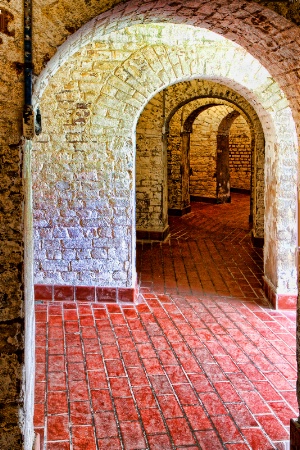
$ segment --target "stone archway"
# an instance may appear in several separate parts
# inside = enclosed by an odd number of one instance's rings
[[[188,187],[188,162],[186,156],[192,124],[199,113],[217,105],[226,106],[229,110],[236,109],[249,127],[252,144],[253,161],[255,162],[255,175],[251,196],[251,216],[253,223],[253,238],[256,242],[264,239],[264,134],[259,120],[256,113],[249,103],[241,96],[227,87],[207,80],[195,80],[175,84],[154,96],[146,106],[139,119],[137,127],[137,153],[136,157],[137,177],[137,234],[139,238],[145,238],[165,239],[168,232],[167,220],[169,215],[181,215],[189,211],[190,200],[188,189],[183,193],[184,186]],[[169,191],[155,204],[163,219],[161,223],[149,211],[146,198],[150,192],[154,192],[158,185]],[[157,157],[161,151],[168,157],[168,174],[161,170],[160,175],[155,171],[149,169],[152,165],[152,157]],[[198,192],[191,191],[192,199],[210,201],[203,190]],[[210,193],[211,201],[216,198],[216,185],[214,184]],[[157,161],[158,168],[162,167],[160,155]],[[143,165],[148,168],[148,174],[142,170]],[[215,173],[215,168],[213,164],[211,177]],[[143,183],[152,188],[145,190]],[[140,161],[141,152],[148,150],[143,155]],[[197,184],[196,175],[193,182]],[[155,153],[150,153],[153,147]],[[215,149],[212,155],[214,159]],[[145,203],[139,204],[140,200]]]
[[[89,147],[88,164],[82,165],[82,171],[76,174],[76,180],[70,179],[65,175],[63,181],[56,179],[59,196],[51,200],[53,190],[45,196],[51,201],[64,203],[63,190],[73,196],[75,183],[81,183],[84,202],[96,202],[95,197],[88,198],[87,193],[93,184],[101,194],[98,212],[101,225],[96,234],[88,238],[87,225],[93,223],[93,212],[87,207],[84,213],[90,216],[81,220],[85,223],[83,242],[93,256],[88,274],[83,267],[83,262],[69,261],[68,274],[70,282],[116,289],[135,289],[135,227],[133,221],[135,200],[134,195],[135,127],[141,112],[149,100],[159,91],[174,83],[200,77],[224,84],[243,96],[254,107],[262,125],[266,140],[266,174],[267,192],[274,192],[271,202],[266,197],[266,212],[265,273],[266,281],[274,292],[296,295],[296,270],[294,262],[288,259],[294,250],[295,242],[293,231],[295,224],[295,192],[296,172],[294,176],[293,200],[290,208],[291,215],[284,241],[280,240],[279,232],[283,219],[281,211],[285,188],[284,183],[279,186],[276,181],[286,159],[296,162],[294,122],[286,99],[282,110],[284,94],[274,80],[270,83],[271,76],[258,62],[239,46],[205,31],[192,28],[184,29],[184,45],[178,43],[179,26],[153,25],[141,25],[108,35],[116,42],[121,35],[124,42],[131,39],[133,50],[126,54],[126,58],[112,61],[114,69],[108,64],[107,73],[97,71],[83,80],[82,73],[84,62],[90,60],[91,55],[96,55],[102,38],[94,36],[93,41],[66,62],[50,81],[44,96],[44,107],[49,108],[48,119],[48,131],[52,138],[47,145],[45,134],[39,140],[38,145],[46,158],[45,147],[51,148],[57,135],[61,135],[60,126],[54,131],[57,122],[51,116],[55,108],[65,118],[64,127],[67,131],[63,140],[56,139],[55,165],[62,167],[58,159],[70,152],[83,152]],[[66,264],[62,258],[60,271],[55,269],[54,283],[61,284],[66,283],[61,274]],[[250,82],[242,68],[250,65],[255,75]],[[61,237],[62,245],[74,245],[74,237]],[[145,46],[145,36],[151,28],[151,45]],[[186,40],[186,36],[189,32],[195,37],[190,47]],[[49,283],[50,279],[42,273],[38,281],[42,283]],[[103,67],[103,61],[96,57],[95,67]],[[59,107],[65,102],[72,106],[66,111]],[[285,143],[280,138],[282,126],[285,130]],[[49,270],[56,265],[48,261]],[[271,94],[274,100],[271,105],[268,99]],[[166,33],[159,36],[158,28]],[[285,274],[280,270],[283,263],[285,268]],[[62,226],[64,234],[69,225]],[[101,181],[97,178],[102,173]],[[75,203],[80,199],[73,198]]]

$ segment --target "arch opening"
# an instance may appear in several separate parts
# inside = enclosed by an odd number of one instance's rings
[[[248,53],[236,44],[204,29],[188,26],[156,23],[129,27],[110,32],[106,35],[97,34],[73,56],[69,54],[69,59],[47,82],[44,73],[37,84],[36,93],[44,118],[44,132],[34,141],[34,188],[40,195],[35,197],[36,223],[35,283],[54,286],[65,285],[94,287],[94,296],[106,287],[115,292],[116,300],[122,299],[123,291],[128,289],[133,299],[136,285],[135,260],[135,132],[141,112],[156,94],[181,82],[188,82],[194,93],[188,98],[200,98],[195,86],[200,78],[205,90],[205,96],[214,97],[205,83],[218,83],[217,99],[224,99],[229,91],[228,101],[235,102],[239,97],[239,108],[256,115],[254,126],[259,126],[259,133],[255,179],[257,192],[262,192],[266,183],[266,198],[255,197],[253,209],[254,230],[258,238],[263,232],[263,217],[256,212],[265,208],[265,277],[267,285],[277,293],[296,296],[296,269],[293,257],[295,245],[296,174],[293,170],[296,154],[295,125],[285,95],[264,67]],[[290,199],[286,197],[286,185],[277,183],[280,169],[288,161],[292,181]],[[101,44],[109,40],[115,44],[106,55],[101,54]],[[289,223],[287,227],[280,212],[289,203]],[[168,107],[169,113],[185,100],[180,93],[174,105],[171,101]],[[250,81],[244,68],[252,68],[254,75]],[[93,70],[87,72],[84,67],[92,58]],[[165,202],[166,190],[162,189],[159,195]],[[282,240],[279,235],[284,223],[285,235]],[[283,126],[285,131],[285,141],[281,139]],[[265,147],[265,158],[262,151]]]

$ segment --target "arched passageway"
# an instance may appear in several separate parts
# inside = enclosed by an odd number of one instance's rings
[[[76,9],[65,0],[34,2],[33,34],[34,74],[37,101],[43,103],[44,133],[34,144],[35,162],[41,177],[35,180],[35,192],[40,191],[40,198],[35,195],[36,245],[35,279],[38,284],[37,294],[57,300],[63,292],[74,298],[103,299],[107,293],[116,300],[133,299],[135,278],[134,181],[131,171],[134,166],[134,137],[135,123],[146,104],[154,95],[171,84],[196,78],[211,78],[236,90],[241,89],[260,117],[265,115],[264,132],[275,137],[267,142],[265,177],[267,184],[265,232],[267,236],[265,258],[265,281],[269,297],[277,301],[283,298],[294,299],[296,290],[294,257],[295,235],[295,168],[298,162],[292,116],[299,130],[299,28],[262,5],[251,1],[196,1],[175,2],[171,0],[106,0],[102,2],[85,1]],[[2,216],[1,227],[2,245],[1,250],[2,290],[6,293],[1,298],[1,329],[5,330],[2,337],[1,405],[4,419],[0,446],[17,447],[24,437],[26,449],[32,447],[32,398],[34,365],[33,276],[30,169],[31,142],[22,139],[23,79],[23,8],[8,2],[0,15],[3,71],[1,95],[5,105],[1,118],[1,174]],[[155,47],[164,40],[152,33],[140,47],[128,39],[127,54],[114,34],[133,25],[159,24],[185,24],[193,30],[209,29],[236,43],[232,46],[215,45],[216,39],[201,39],[191,50],[178,35]],[[291,13],[297,23],[296,3],[287,1],[267,3],[287,17]],[[42,92],[49,83],[49,89],[57,92],[52,98],[42,97]],[[99,115],[94,114],[95,92],[99,93]],[[94,191],[105,199],[94,208]],[[185,29],[186,42],[193,42],[192,35]],[[120,109],[129,120],[125,125],[120,117]],[[107,129],[119,130],[105,139]],[[116,173],[125,166],[125,175],[119,178]],[[102,208],[103,212],[100,227],[97,215]],[[215,55],[214,61],[207,57],[208,50]],[[91,270],[85,270],[87,263],[81,259],[89,260]],[[167,52],[171,43],[175,50]],[[77,222],[83,227],[78,233]],[[23,200],[26,195],[25,216]],[[133,84],[139,78],[141,83]]]
[[[156,91],[181,80],[189,79],[189,90],[180,92],[172,97],[164,112],[167,126],[174,113],[186,103],[199,98],[199,91],[193,79],[200,76],[225,82],[209,96],[228,99],[239,106],[252,120],[258,140],[254,178],[256,185],[253,201],[253,229],[255,238],[262,238],[265,221],[265,256],[264,273],[266,289],[275,305],[281,294],[295,300],[296,284],[295,262],[288,257],[292,252],[295,238],[290,223],[280,250],[280,240],[273,244],[280,223],[276,201],[280,204],[282,196],[276,193],[270,201],[262,195],[265,181],[267,193],[273,190],[273,178],[277,190],[283,188],[285,183],[278,185],[270,171],[274,154],[279,164],[282,153],[279,146],[286,146],[278,139],[283,123],[290,138],[294,139],[294,126],[289,108],[279,109],[276,103],[264,106],[265,98],[273,93],[276,83],[268,84],[269,74],[257,61],[247,56],[256,72],[256,88],[241,71],[246,54],[240,47],[211,33],[205,42],[206,31],[183,27],[180,34],[178,26],[157,25],[137,26],[115,32],[115,43],[121,35],[123,42],[131,43],[133,50],[121,52],[119,62],[110,56],[110,63],[100,58],[95,64],[104,70],[98,78],[90,75],[82,81],[82,59],[87,61],[92,54],[98,55],[96,41],[105,43],[107,36],[96,38],[75,57],[71,57],[51,79],[41,100],[41,108],[47,111],[44,118],[46,131],[37,141],[34,153],[38,170],[35,182],[39,189],[39,196],[36,200],[36,214],[41,218],[36,227],[36,256],[35,281],[37,285],[48,285],[52,293],[55,285],[69,285],[72,292],[79,286],[90,287],[93,296],[104,294],[100,288],[109,288],[116,299],[134,297],[136,280],[135,261],[135,191],[133,187],[135,160],[135,128],[141,111]],[[165,234],[167,229],[167,191],[165,183],[155,183],[162,191],[150,194],[156,197],[151,206],[154,212],[147,227]],[[150,29],[152,34],[147,52],[140,49]],[[220,58],[228,58],[232,51],[229,66],[219,66]],[[200,82],[207,98],[211,81]],[[205,65],[205,57],[214,50],[215,57],[209,59],[209,66]],[[177,57],[183,58],[179,75]],[[295,156],[293,143],[289,148],[291,158]],[[57,251],[47,250],[47,245],[54,246],[54,238]],[[179,53],[184,42],[185,53]],[[98,89],[91,90],[94,81]],[[278,257],[283,252],[287,253],[284,258]],[[49,240],[44,228],[50,231]],[[158,167],[166,167],[162,160]],[[285,271],[280,270],[284,260]],[[178,35],[183,41],[178,45]],[[265,97],[260,94],[263,86]],[[86,258],[90,264],[86,270]],[[175,38],[177,45],[171,44]],[[177,90],[172,85],[169,90]],[[72,169],[65,172],[64,167]],[[189,44],[191,51],[186,51]],[[263,216],[264,203],[266,208]]]
[[[109,288],[116,299],[134,297],[136,282],[135,259],[135,173],[135,130],[140,113],[156,92],[170,86],[169,90],[176,90],[177,83],[188,79],[189,91],[182,91],[172,98],[165,112],[167,122],[179,108],[192,99],[196,101],[200,97],[193,78],[201,76],[212,81],[201,81],[205,94],[236,103],[257,125],[255,132],[259,134],[256,156],[256,190],[253,199],[253,229],[257,238],[261,238],[265,227],[265,254],[264,273],[266,289],[274,303],[281,297],[296,300],[296,271],[294,259],[289,256],[294,254],[295,237],[291,220],[285,230],[282,245],[278,232],[284,219],[278,212],[284,197],[279,192],[286,183],[277,184],[275,171],[286,161],[296,158],[294,126],[290,109],[276,102],[270,105],[267,99],[271,95],[284,96],[275,82],[269,83],[270,75],[258,62],[238,46],[209,32],[192,27],[165,25],[138,25],[126,29],[112,32],[118,49],[128,42],[133,49],[117,53],[120,60],[115,60],[111,48],[104,57],[97,49],[109,39],[106,35],[93,38],[94,43],[87,44],[76,57],[72,57],[52,76],[40,102],[44,115],[45,132],[36,140],[34,155],[36,171],[34,182],[39,192],[36,202],[36,257],[35,280],[38,285],[46,285],[53,291],[53,286],[68,285],[73,293],[79,286],[90,287],[91,295],[103,295],[101,288]],[[155,225],[148,223],[148,227],[165,234],[167,226],[167,192],[162,183],[161,192],[152,194],[156,197],[152,206],[157,216],[152,215]],[[94,67],[102,68],[101,75],[83,75],[83,61],[90,65],[90,55],[95,55]],[[245,58],[255,74],[251,81],[242,70]],[[217,92],[211,93],[204,84],[223,81]],[[291,145],[286,146],[280,138],[283,125]],[[289,215],[295,219],[295,194]],[[272,198],[262,196],[265,182],[267,194],[274,191]],[[46,250],[48,245],[54,246],[55,239],[56,252]],[[148,38],[152,44],[140,50]],[[219,60],[228,61],[220,67]],[[157,167],[167,167],[162,161]],[[90,260],[87,270],[85,259]],[[263,134],[265,157],[262,148]],[[41,79],[38,87],[44,87]],[[146,37],[151,29],[151,37]]]

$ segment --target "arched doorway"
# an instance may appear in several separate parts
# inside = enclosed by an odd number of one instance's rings
[[[74,65],[87,55],[85,47],[81,57],[72,58],[54,75],[41,100],[41,108],[46,111],[44,122],[47,133],[38,138],[35,152],[36,166],[41,168],[36,179],[42,196],[36,202],[36,211],[43,219],[37,227],[36,284],[83,286],[111,288],[119,300],[118,289],[129,289],[128,294],[132,298],[136,284],[135,263],[135,225],[134,221],[135,199],[134,185],[135,149],[135,128],[141,111],[157,91],[173,85],[185,79],[190,80],[189,100],[199,98],[193,79],[205,76],[211,82],[223,79],[224,84],[219,88],[218,98],[231,97],[231,102],[240,96],[248,101],[241,100],[238,105],[246,110],[255,106],[255,113],[263,127],[266,143],[265,170],[266,192],[270,192],[273,181],[270,168],[272,157],[276,154],[276,160],[281,157],[277,128],[282,128],[283,122],[292,135],[294,127],[289,108],[275,110],[277,106],[265,108],[259,88],[247,87],[247,78],[241,80],[240,72],[235,72],[237,67],[244,67],[245,53],[241,48],[219,37],[215,41],[213,33],[188,27],[180,34],[178,25],[138,25],[127,30],[117,32],[116,37],[122,35],[125,41],[131,41],[135,46],[129,57],[117,63],[113,60],[114,73],[109,65],[108,76],[97,79],[97,89],[91,91],[90,82],[69,84],[70,63],[75,77],[83,72],[80,66],[74,70]],[[273,245],[273,240],[277,234],[273,196],[272,203],[266,198],[265,225],[267,230],[265,244],[265,278],[268,286],[279,285],[293,296],[296,288],[295,265],[291,260],[288,279],[279,269],[280,259],[276,253],[281,244]],[[253,207],[254,229],[256,234],[263,232],[262,200],[264,156],[261,151],[257,155],[257,198]],[[180,46],[173,46],[173,40],[181,35],[186,49],[186,33],[190,34],[190,52],[184,51],[186,73],[180,72],[176,60]],[[59,238],[57,256],[43,258],[47,238],[43,234],[46,229],[55,230],[50,239],[53,248],[53,239]],[[166,190],[162,189],[155,201],[162,205],[163,214],[156,207],[160,232],[165,233]],[[166,118],[187,101],[185,92],[170,100],[165,112]],[[230,49],[236,53],[230,70],[232,78],[228,78],[229,69],[226,65],[226,76],[221,74],[225,69],[219,63],[221,52],[225,59]],[[254,58],[251,63],[256,65],[261,83],[270,76]],[[140,43],[145,41],[150,29],[152,34],[151,43],[148,52],[139,49]],[[218,51],[214,59],[208,51],[214,44]],[[153,72],[156,64],[160,67],[159,76]],[[55,88],[51,85],[53,79],[61,87]],[[203,45],[203,38],[209,33],[207,44]],[[203,87],[209,93],[209,85],[205,87],[206,81],[202,81]],[[73,107],[65,109],[60,106],[67,103]],[[209,59],[209,70],[205,64],[205,57]],[[76,235],[80,222],[80,240]],[[158,165],[163,171],[166,166],[162,162]],[[90,260],[87,271],[84,259]],[[55,118],[61,116],[66,118],[60,121]],[[80,255],[89,255],[81,261]],[[63,172],[64,166],[72,169]],[[280,204],[281,197],[274,196]],[[292,272],[295,278],[291,284]],[[284,241],[283,248],[288,247]],[[289,151],[293,153],[293,145]]]

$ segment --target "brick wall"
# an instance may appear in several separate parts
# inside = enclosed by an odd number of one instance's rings
[[[190,164],[191,168],[190,185],[190,194],[194,196],[216,199],[216,168],[217,146],[217,136],[220,123],[225,116],[233,110],[228,106],[216,106],[208,109],[200,114],[194,122],[193,127],[193,131],[191,135],[190,152]]]
[[[251,134],[246,120],[240,115],[233,123],[230,129],[229,140],[230,182],[232,188],[242,189],[250,191],[251,187]]]

